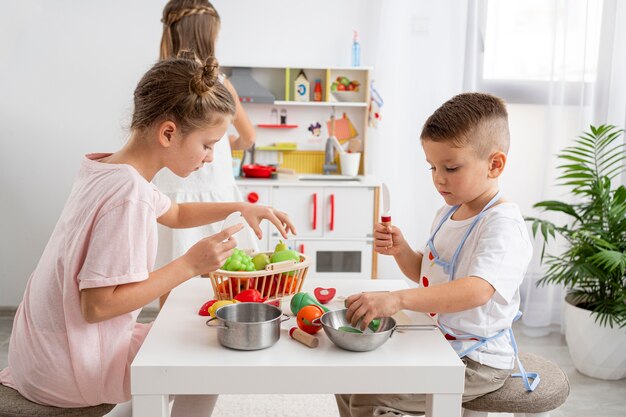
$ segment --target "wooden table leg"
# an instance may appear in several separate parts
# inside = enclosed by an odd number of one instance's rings
[[[461,417],[462,411],[462,394],[432,394],[426,395],[426,417]]]
[[[169,395],[134,395],[132,398],[132,417],[169,417]]]

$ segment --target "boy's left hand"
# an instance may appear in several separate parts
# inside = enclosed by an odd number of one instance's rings
[[[363,292],[363,293],[351,295],[346,299],[345,304],[348,309],[346,313],[346,317],[353,327],[359,326],[361,330],[365,330],[371,321],[377,318],[388,317],[392,316],[400,310],[400,302],[397,292]]]
[[[262,239],[262,232],[259,225],[262,220],[265,219],[269,220],[278,230],[281,234],[283,238],[288,239],[287,233],[297,234],[294,226],[286,213],[277,210],[271,207],[254,204],[246,204],[241,210],[242,215],[246,221],[254,231],[258,239]]]

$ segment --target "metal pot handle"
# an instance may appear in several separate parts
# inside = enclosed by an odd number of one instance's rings
[[[209,324],[211,322],[218,319],[216,318],[218,317],[213,317],[215,318],[210,318],[210,319],[206,321],[206,326],[208,326],[210,328],[215,328],[228,329],[228,327],[224,325],[217,325],[217,326]]]
[[[282,316],[284,317],[279,321],[282,323],[286,322],[286,321],[290,320],[291,317],[288,315],[283,313]]]

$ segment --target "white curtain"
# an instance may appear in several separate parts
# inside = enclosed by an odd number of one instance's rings
[[[558,174],[556,154],[591,124],[612,124],[622,127],[626,126],[626,27],[626,2],[611,0],[532,0],[521,2],[510,0],[491,1],[477,0],[469,2],[466,42],[464,89],[468,91],[482,90],[502,96],[508,101],[512,140],[508,178],[503,181],[502,188],[509,196],[513,195],[526,216],[546,216],[532,209],[533,203],[550,199],[568,199],[565,189],[555,186]],[[547,331],[549,325],[560,325],[564,289],[556,286],[536,286],[544,271],[540,263],[541,241],[535,240],[535,253],[522,288],[524,320],[526,327],[540,334]],[[558,224],[564,224],[568,219],[564,217],[550,216]],[[548,253],[558,253],[558,242],[548,247]]]

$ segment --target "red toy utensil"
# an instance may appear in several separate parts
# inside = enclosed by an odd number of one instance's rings
[[[386,184],[382,182],[382,195],[383,209],[383,213],[381,216],[381,223],[386,226],[391,226],[390,203],[390,197],[388,188]]]
[[[334,288],[326,288],[318,287],[314,289],[314,295],[317,300],[322,304],[326,304],[334,298],[336,294],[336,289]]]

